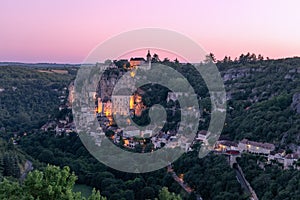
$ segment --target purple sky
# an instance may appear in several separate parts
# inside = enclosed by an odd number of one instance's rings
[[[0,61],[41,62],[57,62],[80,63],[94,47],[114,35],[137,28],[153,27],[170,29],[186,35],[198,43],[208,52],[213,52],[219,60],[227,54],[233,58],[238,56],[242,53],[252,52],[273,58],[300,56],[300,1],[251,0],[247,1],[233,0],[211,0],[207,1],[193,0],[188,1],[176,0],[119,1],[113,0],[89,0],[85,1],[73,0],[1,0],[0,5]]]

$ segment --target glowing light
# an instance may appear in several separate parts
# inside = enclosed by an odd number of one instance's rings
[[[106,117],[107,115],[107,117],[112,115],[112,104],[109,100],[105,105],[104,108],[104,113]]]
[[[130,109],[134,109],[134,96],[130,96]]]
[[[136,95],[135,101],[138,103],[140,103],[142,101],[142,97],[140,95]]]
[[[179,174],[179,176],[178,177],[183,180],[184,176],[184,174]]]
[[[136,74],[135,71],[131,71],[130,74],[131,77],[133,78],[135,75]]]
[[[103,107],[102,103],[101,98],[98,98],[98,102],[97,111],[98,113],[102,113],[102,105]]]
[[[124,141],[124,144],[128,146],[129,144],[129,142],[126,138]]]

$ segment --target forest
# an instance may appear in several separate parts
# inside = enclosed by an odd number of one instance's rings
[[[66,96],[67,88],[71,80],[75,78],[75,76],[71,74],[64,74],[39,72],[40,68],[38,69],[25,67],[7,66],[2,66],[0,69],[0,125],[0,133],[4,132],[9,133],[20,133],[40,128],[57,110],[60,104],[62,103],[59,98],[61,96]]]
[[[266,162],[266,158],[257,155],[253,155],[245,154],[237,161],[242,168],[245,174],[247,179],[257,194],[259,199],[266,200],[272,199],[276,200],[285,199],[290,199],[295,200],[300,198],[300,171],[295,169],[283,170],[280,166],[276,165],[268,164],[263,167],[259,166],[258,163]]]
[[[63,114],[58,110],[59,106],[66,103],[67,89],[71,81],[75,79],[77,68],[69,66],[60,68],[70,72],[65,74],[42,72],[38,70],[51,70],[48,66],[44,68],[39,67],[15,66],[0,66],[0,181],[0,199],[19,199],[18,196],[22,196],[26,199],[41,199],[29,191],[39,190],[52,195],[47,199],[56,198],[57,189],[55,185],[50,193],[48,188],[44,188],[46,179],[40,176],[48,170],[55,176],[62,173],[72,180],[70,185],[58,186],[65,189],[59,198],[64,199],[158,199],[195,199],[195,195],[199,194],[205,199],[247,199],[242,190],[232,170],[224,157],[211,154],[199,160],[196,150],[185,154],[172,164],[175,172],[182,175],[185,182],[195,191],[189,196],[174,180],[166,168],[154,172],[143,174],[131,174],[117,171],[102,164],[90,155],[75,132],[57,135],[54,130],[45,131],[39,130],[46,122],[60,119]],[[217,65],[224,80],[226,90],[228,97],[226,122],[220,139],[225,139],[236,141],[246,138],[256,141],[275,143],[276,149],[296,151],[296,146],[300,144],[300,115],[292,107],[293,95],[300,92],[300,58],[293,58],[273,60],[247,53],[234,60],[227,57],[220,61],[212,60]],[[266,166],[264,170],[257,165],[259,158],[248,155],[244,155],[238,162],[244,171],[245,175],[260,199],[299,199],[299,170],[283,170],[279,167],[274,165]],[[162,61],[158,59],[154,61],[170,66],[183,74],[194,88],[199,100],[202,119],[198,130],[207,129],[209,123],[211,105],[207,88],[191,64],[183,64],[166,59]],[[166,94],[166,89],[155,86],[144,95],[144,104],[150,105]],[[75,186],[80,184],[87,185],[94,189],[87,198],[71,190]],[[22,175],[26,172],[25,161],[31,161],[35,171],[29,172],[26,179],[22,180]],[[41,182],[39,189],[31,184],[39,178]],[[143,122],[147,119],[135,119]],[[181,114],[177,112],[176,119]]]

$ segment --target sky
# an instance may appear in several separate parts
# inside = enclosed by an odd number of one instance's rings
[[[185,35],[201,46],[205,51],[214,53],[217,59],[221,59],[226,55],[234,58],[243,53],[249,52],[263,55],[270,58],[278,58],[300,56],[300,1],[296,0],[285,1],[271,0],[209,0],[205,1],[197,0],[184,1],[180,0],[130,0],[126,1],[118,0],[42,0],[0,0],[0,62],[8,61],[19,62],[81,63],[96,46],[108,39],[123,32],[135,29],[151,27],[169,29]]]

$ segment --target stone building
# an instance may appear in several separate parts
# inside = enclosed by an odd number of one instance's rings
[[[266,154],[269,155],[271,151],[273,151],[275,148],[274,144],[266,143],[257,142],[251,141],[247,139],[243,139],[243,140],[239,142],[238,147],[238,148],[241,152],[244,151],[252,153]]]

